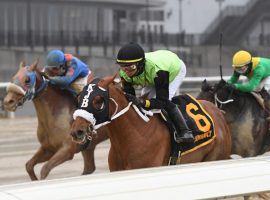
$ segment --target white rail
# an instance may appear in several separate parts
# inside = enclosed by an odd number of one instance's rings
[[[6,88],[8,84],[8,82],[0,82],[0,88]]]
[[[222,79],[221,78],[220,76],[212,76],[210,77],[186,77],[184,80],[184,82],[193,83],[199,83],[205,80],[205,79],[209,82],[216,82]],[[225,80],[227,80],[231,77],[229,76],[223,76],[224,81]]]
[[[220,76],[212,76],[210,77],[186,77],[184,80],[184,82],[197,83],[201,82],[205,79],[207,79],[207,81],[212,82],[218,81],[220,80]],[[7,86],[9,82],[0,82],[0,88],[4,88],[7,87]],[[228,80],[229,78],[229,76],[223,76],[224,81],[225,80]]]
[[[78,199],[111,200],[117,200],[160,199],[200,199],[217,198],[270,191],[270,157],[259,157],[247,159],[231,160],[224,161],[203,163],[166,167],[153,168],[112,173],[62,179],[46,181],[33,182],[22,184],[18,184],[0,187],[0,199],[13,200],[29,200],[34,199],[42,200],[49,199],[74,200]]]

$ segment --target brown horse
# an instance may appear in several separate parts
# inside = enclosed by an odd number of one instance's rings
[[[45,179],[51,170],[58,165],[73,158],[74,154],[81,151],[84,159],[84,167],[83,174],[89,174],[95,171],[94,150],[96,145],[107,138],[105,129],[100,130],[99,135],[92,140],[90,147],[86,149],[74,142],[70,136],[70,124],[74,110],[77,104],[77,99],[68,92],[52,86],[42,77],[40,72],[37,67],[37,62],[29,67],[21,63],[18,72],[16,73],[7,89],[7,94],[4,100],[4,106],[6,110],[15,111],[17,107],[23,104],[27,100],[33,100],[38,120],[37,136],[41,145],[34,155],[26,164],[26,169],[32,181],[38,179],[34,171],[34,166],[39,163],[46,162],[43,166],[40,173],[40,179]]]
[[[111,147],[109,153],[109,165],[110,171],[133,169],[166,165],[168,164],[171,150],[171,140],[169,131],[167,127],[162,121],[158,115],[154,115],[147,123],[138,115],[134,109],[130,108],[131,102],[128,102],[124,94],[119,85],[113,82],[115,76],[111,76],[100,80],[97,84],[91,83],[85,87],[83,93],[86,95],[80,99],[80,108],[76,110],[73,116],[75,120],[72,124],[71,129],[71,135],[76,139],[85,137],[95,130],[99,126],[106,124],[109,129],[109,138],[111,142]],[[190,153],[183,155],[178,163],[187,163],[217,160],[228,159],[231,151],[231,143],[230,132],[223,115],[212,103],[205,101],[200,101],[203,107],[213,119],[216,136],[214,140],[206,145],[199,148]],[[95,126],[95,124],[100,124]]]

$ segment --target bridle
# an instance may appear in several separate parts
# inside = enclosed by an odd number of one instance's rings
[[[217,108],[218,107],[220,109],[222,109],[222,106],[228,104],[235,101],[233,100],[235,99],[231,98],[232,96],[233,90],[230,91],[228,97],[227,95],[227,100],[221,101],[223,100],[219,100],[221,99],[219,98],[217,93],[220,88],[219,85],[217,85],[213,92],[214,96],[214,102]]]
[[[79,109],[75,110],[73,117],[74,121],[79,116],[90,122],[86,132],[87,138],[87,139],[91,140],[92,138],[91,134],[96,134],[97,129],[106,125],[110,123],[114,120],[126,113],[130,108],[133,102],[129,102],[128,105],[121,110],[119,110],[119,105],[116,100],[112,97],[109,96],[109,88],[108,90],[99,86],[96,84],[92,84],[90,83],[89,85],[85,87],[82,93],[82,94],[86,94],[80,98],[79,105]],[[102,96],[105,101],[104,104],[104,111],[99,113],[93,108],[92,103],[93,99],[98,95]],[[115,107],[114,113],[110,116],[109,115],[109,101],[113,103]],[[108,116],[104,117],[104,114]],[[106,100],[105,96],[106,98],[107,96],[107,102]],[[101,118],[102,120],[99,119]]]
[[[27,66],[26,67],[26,73],[30,80],[29,84],[27,87],[27,88],[23,86],[21,82],[17,76],[14,81],[15,82],[10,82],[8,86],[7,87],[7,91],[8,93],[11,89],[12,88],[16,88],[16,90],[20,91],[20,92],[23,96],[23,97],[19,99],[16,105],[16,107],[20,107],[28,100],[32,100],[47,87],[48,83],[48,79],[47,81],[43,76],[41,76],[42,78],[40,86],[36,89],[37,76],[37,72],[35,71],[30,71],[29,68],[31,67]]]

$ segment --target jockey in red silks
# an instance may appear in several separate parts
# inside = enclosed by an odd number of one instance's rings
[[[45,72],[48,76],[49,82],[53,85],[59,86],[62,89],[66,89],[71,92],[75,95],[77,95],[81,92],[83,88],[87,83],[88,76],[91,74],[91,70],[89,69],[88,65],[83,62],[71,54],[64,54],[62,51],[58,50],[53,50],[48,53],[46,61],[47,65],[45,67]]]

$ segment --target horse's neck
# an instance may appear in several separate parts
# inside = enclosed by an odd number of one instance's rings
[[[50,86],[47,86],[44,90],[39,93],[33,100],[37,115],[39,119],[42,118],[52,116],[56,117],[60,115],[67,115],[71,116],[71,115],[75,108],[76,104],[75,100],[74,99],[71,95],[66,94],[62,91],[60,89],[54,88]]]
[[[256,113],[260,113],[260,111],[258,109],[251,96],[246,96],[232,95],[231,99],[235,100],[234,101],[230,103],[224,105],[222,108],[227,113],[226,118],[229,122],[234,123],[236,120],[238,123],[239,119],[243,119],[245,117],[250,116],[252,120],[258,117],[258,115],[255,115],[254,110],[254,109],[257,110]],[[244,121],[246,120],[241,120]]]

